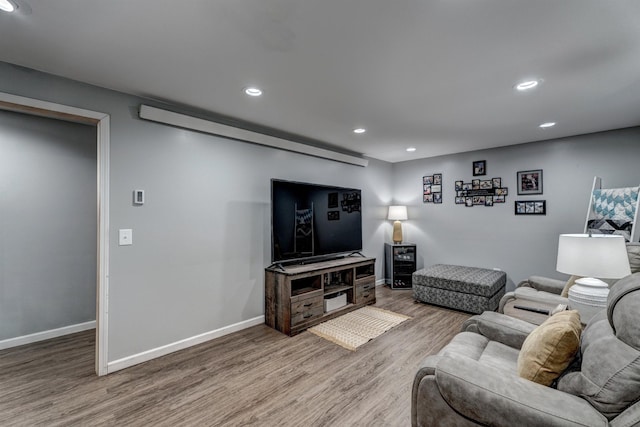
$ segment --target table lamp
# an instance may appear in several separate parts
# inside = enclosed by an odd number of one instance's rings
[[[557,271],[572,275],[581,276],[569,290],[568,295],[570,308],[578,310],[581,316],[581,321],[586,324],[593,315],[606,307],[609,290],[608,284],[599,279],[619,279],[631,274],[624,236],[615,235],[564,234],[559,237],[557,264]]]
[[[393,234],[392,239],[395,245],[396,244],[402,243],[403,238],[402,233],[402,229],[401,220],[408,220],[407,210],[407,206],[389,206],[388,215],[388,220],[394,220],[393,229]]]

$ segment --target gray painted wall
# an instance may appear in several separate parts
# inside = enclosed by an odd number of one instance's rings
[[[640,185],[640,127],[480,151],[393,164],[393,194],[396,202],[408,205],[409,220],[404,223],[405,240],[417,242],[420,268],[437,263],[448,263],[491,268],[498,267],[507,272],[511,286],[531,275],[544,275],[563,279],[567,277],[555,271],[558,235],[564,233],[579,233],[583,231],[593,179],[596,175],[603,179],[603,186],[610,188]],[[510,189],[504,205],[466,207],[454,204],[454,184],[457,179],[469,183],[472,178],[472,161],[487,160],[487,175],[480,179],[502,177],[502,184]],[[516,188],[516,171],[543,169],[543,195],[518,196]],[[422,176],[443,172],[443,204],[422,203]],[[547,200],[547,216],[514,216],[514,200]]]
[[[357,188],[363,191],[363,253],[378,258],[375,275],[382,279],[383,241],[389,229],[385,208],[391,199],[391,164],[373,160],[367,169],[142,121],[136,117],[139,103],[161,106],[153,102],[0,62],[0,91],[107,113],[111,115],[110,240],[110,282],[108,360],[112,361],[256,317],[264,314],[264,269],[270,262],[270,179],[275,178]],[[133,246],[117,246],[119,228],[133,228]],[[146,204],[142,206],[132,205],[133,189],[145,189]]]
[[[0,340],[12,338],[95,320],[96,304],[96,130],[92,127],[14,113],[0,110]]]
[[[263,269],[270,263],[269,204],[271,178],[359,188],[363,190],[363,243],[365,255],[377,257],[376,276],[382,279],[383,243],[391,238],[391,224],[385,220],[387,206],[393,202],[409,205],[409,220],[404,223],[405,240],[418,243],[419,267],[439,262],[502,268],[515,283],[531,274],[559,276],[555,271],[557,234],[582,231],[593,175],[600,175],[607,186],[625,186],[640,183],[637,161],[640,157],[639,128],[395,164],[372,160],[369,167],[362,168],[207,135],[139,120],[136,111],[141,102],[162,107],[154,102],[6,64],[0,62],[0,91],[108,113],[111,117],[111,215],[109,362],[255,317],[264,314]],[[475,160],[487,160],[488,178],[500,176],[511,191],[504,206],[466,208],[454,205],[454,180],[471,180],[471,163]],[[544,195],[518,198],[515,189],[516,170],[544,169]],[[440,205],[422,204],[422,175],[443,172],[444,203]],[[513,200],[536,198],[547,199],[548,215],[539,217],[513,216]],[[133,228],[133,246],[116,246],[119,228]],[[132,190],[146,189],[146,205],[132,205]]]

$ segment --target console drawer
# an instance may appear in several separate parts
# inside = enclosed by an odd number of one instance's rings
[[[321,317],[324,313],[324,303],[322,294],[314,292],[312,296],[303,299],[299,299],[291,303],[291,325],[293,325]]]
[[[375,302],[376,298],[375,293],[375,279],[356,285],[356,304],[367,304]]]

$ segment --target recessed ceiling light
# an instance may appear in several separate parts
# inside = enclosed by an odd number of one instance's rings
[[[547,122],[540,125],[538,126],[541,128],[547,128],[555,126],[556,123],[554,122]]]
[[[7,12],[11,12],[15,11],[16,7],[15,6],[11,1],[7,0],[0,0],[0,10]]]
[[[410,152],[415,152],[417,150],[416,147],[409,147],[405,149],[407,150],[405,151]]]
[[[361,134],[366,132],[366,129],[364,128],[355,128],[357,129],[353,129],[353,132],[357,134]]]
[[[257,96],[261,96],[263,92],[259,88],[255,87],[248,87],[244,89],[244,91],[247,95],[257,97]]]
[[[515,85],[515,89],[519,91],[524,91],[532,89],[536,87],[540,82],[539,80],[527,80],[529,81],[524,81],[519,83]]]

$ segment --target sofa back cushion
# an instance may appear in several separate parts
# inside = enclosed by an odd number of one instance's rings
[[[627,243],[627,251],[629,259],[630,267],[632,273],[640,272],[640,243]]]
[[[517,366],[518,375],[529,380],[548,386],[562,373],[573,360],[579,348],[581,329],[580,316],[576,310],[562,311],[551,316],[529,334],[523,344],[518,357]]]
[[[634,402],[640,399],[640,327],[638,327],[638,307],[640,307],[640,273],[636,273],[617,282],[612,288],[608,298],[608,307],[594,316],[582,334],[580,371],[568,373],[558,380],[558,389],[584,398],[609,419],[613,418]]]

